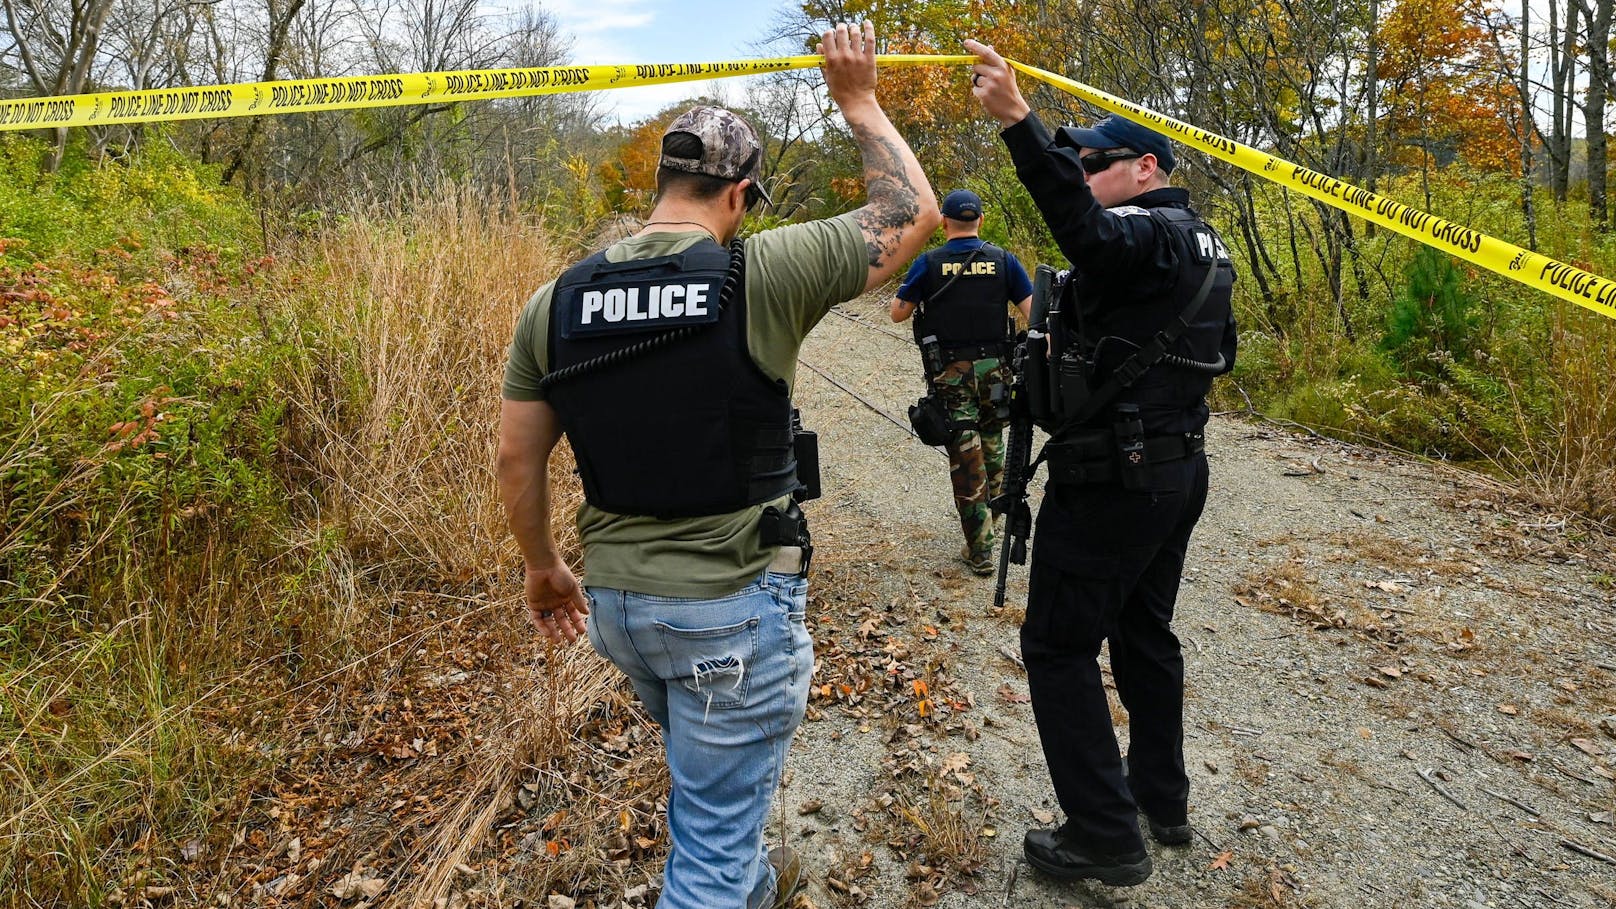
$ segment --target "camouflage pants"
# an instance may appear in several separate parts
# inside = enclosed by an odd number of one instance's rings
[[[1004,449],[1003,432],[1007,421],[998,417],[992,398],[995,386],[1008,387],[1011,378],[1009,366],[997,357],[971,361],[957,361],[947,364],[934,383],[948,410],[950,420],[959,427],[951,443],[946,446],[950,462],[953,495],[967,546],[971,554],[981,556],[990,552],[994,541],[992,517],[988,502],[1002,488],[1004,469]]]

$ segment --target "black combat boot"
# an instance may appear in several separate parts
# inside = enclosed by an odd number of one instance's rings
[[[1148,828],[1152,836],[1158,843],[1168,846],[1181,846],[1189,844],[1193,838],[1192,828],[1187,822],[1180,825],[1170,825],[1162,824],[1145,812],[1146,819]]]
[[[1053,877],[1064,880],[1095,880],[1110,886],[1133,886],[1143,883],[1152,874],[1152,864],[1149,854],[1142,848],[1129,854],[1115,855],[1100,852],[1081,846],[1063,835],[1063,828],[1030,830],[1024,837],[1024,856],[1033,867]]]

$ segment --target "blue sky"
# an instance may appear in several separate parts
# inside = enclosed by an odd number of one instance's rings
[[[698,62],[759,57],[755,46],[779,16],[779,12],[792,6],[787,0],[544,0],[532,4],[550,12],[573,43],[573,52],[564,63],[599,64]],[[603,91],[599,95],[603,108],[626,123],[646,117],[681,99],[702,93],[720,97],[729,92],[738,99],[744,77],[730,79]],[[492,0],[486,6],[498,9],[519,9],[528,4],[521,0]]]

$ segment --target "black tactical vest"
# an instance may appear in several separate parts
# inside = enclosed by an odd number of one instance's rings
[[[1210,267],[1219,270],[1211,290],[1189,326],[1167,353],[1203,363],[1216,362],[1221,354],[1230,369],[1235,355],[1231,308],[1232,287],[1236,276],[1226,248],[1215,230],[1190,209],[1178,207],[1149,208],[1149,214],[1169,246],[1177,270],[1156,282],[1141,284],[1137,275],[1122,275],[1105,285],[1081,275],[1074,288],[1083,336],[1094,345],[1095,373],[1091,384],[1097,387],[1134,351],[1179,316],[1198,291]],[[1150,368],[1129,388],[1122,391],[1116,401],[1138,403],[1147,433],[1156,434],[1196,431],[1204,427],[1208,416],[1205,401],[1213,376],[1207,372],[1180,368],[1163,361]],[[1095,416],[1095,422],[1109,421],[1109,415]]]
[[[928,336],[936,336],[944,349],[960,346],[1001,344],[1008,339],[1007,305],[1009,294],[1005,251],[985,242],[978,250],[952,252],[943,246],[926,254],[927,296],[912,321],[916,343]]]
[[[763,375],[747,351],[743,266],[730,304],[720,309],[719,298],[730,264],[730,253],[709,238],[671,256],[610,264],[600,252],[566,271],[555,284],[550,317],[549,366],[551,371],[621,351],[621,359],[607,367],[552,386],[545,397],[556,410],[573,450],[588,503],[612,513],[672,518],[721,514],[779,498],[795,489],[797,479],[791,441],[791,404],[786,384]],[[689,336],[643,353],[634,349],[638,342],[684,325],[706,326]]]

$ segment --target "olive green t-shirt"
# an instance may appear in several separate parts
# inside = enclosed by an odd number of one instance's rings
[[[661,596],[710,598],[727,595],[753,582],[773,559],[777,548],[759,544],[758,522],[766,503],[724,514],[667,520],[607,512],[584,503],[576,517],[583,551],[587,584]],[[850,214],[762,232],[746,239],[746,330],[749,353],[763,373],[794,387],[796,359],[804,337],[834,305],[861,293],[868,275],[867,252],[861,229]],[[543,400],[539,386],[548,358],[552,280],[531,296],[519,318],[504,375],[502,397],[516,401]],[[709,236],[705,231],[657,233],[622,241],[607,249],[607,260],[615,262],[672,255]],[[783,507],[787,498],[772,503]]]

